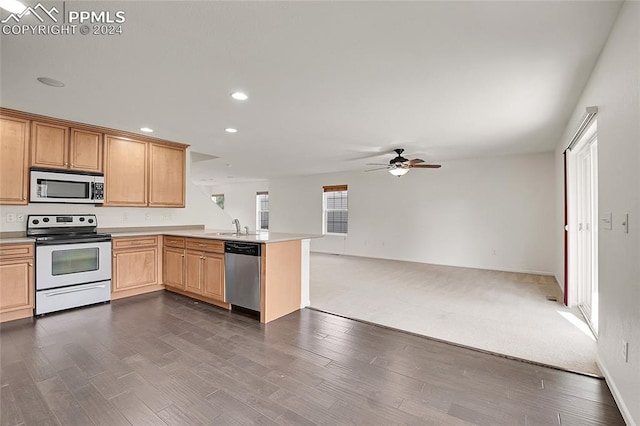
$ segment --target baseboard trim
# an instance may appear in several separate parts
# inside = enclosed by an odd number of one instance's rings
[[[410,260],[398,258],[384,257],[369,256],[345,253],[340,253],[318,250],[310,250],[310,253],[352,257],[385,260],[434,265],[439,266],[444,266],[491,271],[514,273],[538,275],[551,276],[558,282],[554,272],[531,270],[518,269],[500,268],[490,268],[486,266],[449,264],[429,262]]]
[[[474,347],[433,337],[393,327],[369,321],[351,317],[311,306],[305,307],[308,309],[347,319],[361,323],[386,329],[426,339],[478,352],[503,358],[560,371],[579,375],[589,377],[600,380],[604,380],[604,377],[596,374],[574,370],[530,360]]]
[[[598,355],[596,358],[596,363],[598,367],[602,372],[605,380],[607,384],[627,426],[637,426],[631,415],[627,406],[625,403],[608,370],[602,362]]]

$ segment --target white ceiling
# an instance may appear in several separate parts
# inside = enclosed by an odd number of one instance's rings
[[[238,178],[263,178],[310,173],[367,169],[367,161],[386,161],[392,157],[362,158],[400,146],[430,162],[455,158],[546,151],[554,148],[601,51],[621,4],[613,1],[484,2],[119,2],[66,2],[67,9],[126,11],[122,36],[1,36],[1,106],[136,132],[143,126],[155,128],[154,136],[192,145],[192,150],[217,157],[199,162],[197,178],[210,184]],[[42,75],[66,82],[65,88],[51,88],[35,81]],[[244,90],[251,98],[239,103],[228,96],[233,90]],[[224,133],[226,126],[239,128],[237,135]]]

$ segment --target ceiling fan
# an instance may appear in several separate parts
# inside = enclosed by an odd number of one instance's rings
[[[421,159],[415,159],[409,160],[401,156],[405,149],[399,148],[393,150],[398,155],[387,163],[389,164],[375,163],[367,163],[367,165],[384,166],[382,167],[366,170],[366,172],[386,169],[393,175],[399,177],[404,175],[409,172],[410,169],[415,168],[439,168],[442,166],[438,164],[420,164],[425,162]]]

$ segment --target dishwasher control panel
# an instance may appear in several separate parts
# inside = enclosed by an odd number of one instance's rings
[[[246,242],[226,241],[225,244],[225,253],[245,255],[248,256],[261,256],[261,244],[259,243]]]

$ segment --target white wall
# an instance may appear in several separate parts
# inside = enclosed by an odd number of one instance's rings
[[[206,188],[196,186],[191,183],[191,179],[187,179],[186,208],[137,208],[115,207],[96,207],[92,205],[64,204],[45,204],[37,203],[24,206],[0,206],[0,232],[19,231],[26,231],[26,222],[7,223],[7,213],[19,213],[28,214],[64,214],[96,214],[100,228],[120,227],[198,225],[204,225],[208,228],[217,229],[231,229],[231,217],[215,205],[211,200]],[[190,165],[187,161],[187,177],[190,173]]]
[[[439,170],[416,170],[398,179],[383,171],[367,173],[358,172],[316,175],[269,181],[271,226],[272,231],[322,233],[322,185],[349,184],[349,232],[347,237],[329,236],[311,241],[311,251],[335,253],[489,269],[550,273],[554,270],[555,169],[553,153],[448,161]]]
[[[601,217],[607,212],[613,212],[613,230],[599,229],[599,327],[598,350],[599,362],[628,424],[640,424],[640,171],[640,2],[627,1],[623,6],[607,43],[583,93],[556,152],[558,204],[555,230],[557,251],[556,274],[561,278],[563,273],[563,209],[562,152],[568,143],[587,106],[598,106],[597,124],[598,128],[598,173],[599,213]],[[629,342],[629,362],[625,364],[621,355],[622,340]],[[629,234],[624,233],[621,224],[622,213],[629,213]]]
[[[229,216],[228,223],[223,224],[222,229],[231,229],[235,227],[231,223],[234,218],[238,218],[243,229],[247,225],[252,232],[256,229],[256,219],[257,215],[256,196],[257,192],[268,191],[268,185],[267,181],[254,181],[256,182],[237,183],[212,186],[206,187],[210,194],[224,194],[225,198],[225,204],[224,213]]]

